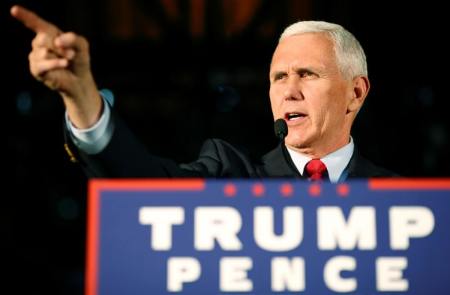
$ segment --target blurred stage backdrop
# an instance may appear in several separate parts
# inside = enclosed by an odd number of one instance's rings
[[[3,156],[4,182],[0,220],[2,274],[0,282],[15,294],[82,294],[85,246],[86,179],[77,166],[70,163],[63,149],[62,129],[64,108],[59,97],[35,81],[28,72],[28,55],[33,34],[9,16],[9,8],[16,3],[32,9],[64,30],[77,32],[90,39],[93,70],[99,87],[111,89],[116,97],[116,108],[150,150],[159,155],[173,158],[181,162],[194,160],[204,139],[214,137],[222,138],[246,149],[257,157],[275,146],[268,94],[268,71],[272,52],[284,27],[299,19],[325,20],[339,23],[354,33],[366,50],[372,89],[353,130],[353,136],[363,154],[377,163],[408,177],[431,177],[450,176],[450,141],[448,105],[448,51],[445,47],[446,30],[445,11],[439,1],[428,1],[399,3],[395,1],[253,0],[113,0],[17,1],[3,0],[1,6],[2,107],[3,131],[7,146]]]

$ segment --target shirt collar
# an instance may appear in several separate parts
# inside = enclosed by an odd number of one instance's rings
[[[335,183],[339,181],[344,170],[348,164],[352,156],[354,149],[354,143],[352,137],[350,137],[350,142],[346,145],[339,149],[321,158],[322,162],[326,165],[328,172],[329,177],[331,182]],[[303,175],[305,166],[312,158],[293,150],[286,146],[287,150],[289,153],[298,171]]]

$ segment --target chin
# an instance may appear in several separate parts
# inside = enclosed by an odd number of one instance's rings
[[[288,132],[288,135],[285,140],[285,144],[291,147],[304,152],[310,151],[314,145],[314,144],[317,140],[318,139],[316,133],[310,132],[292,132],[290,135]]]
[[[305,138],[299,137],[301,136],[296,136],[290,137],[288,136],[285,140],[286,145],[287,145],[294,148],[301,148],[305,147],[307,143],[305,142]]]

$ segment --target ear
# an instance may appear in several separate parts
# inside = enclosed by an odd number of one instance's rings
[[[368,77],[364,76],[360,76],[355,78],[354,77],[352,84],[352,96],[348,104],[347,109],[347,113],[355,112],[357,113],[362,106],[368,94],[370,87],[370,83]]]

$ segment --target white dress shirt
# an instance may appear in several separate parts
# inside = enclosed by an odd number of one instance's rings
[[[103,100],[103,112],[98,122],[90,128],[84,129],[78,129],[71,123],[67,111],[65,114],[66,125],[71,134],[71,138],[76,146],[86,153],[91,155],[99,153],[105,148],[111,139],[114,127],[113,123],[110,119],[111,112],[110,105],[113,106],[114,102],[114,97],[112,92],[106,89],[101,89],[100,94]]]

